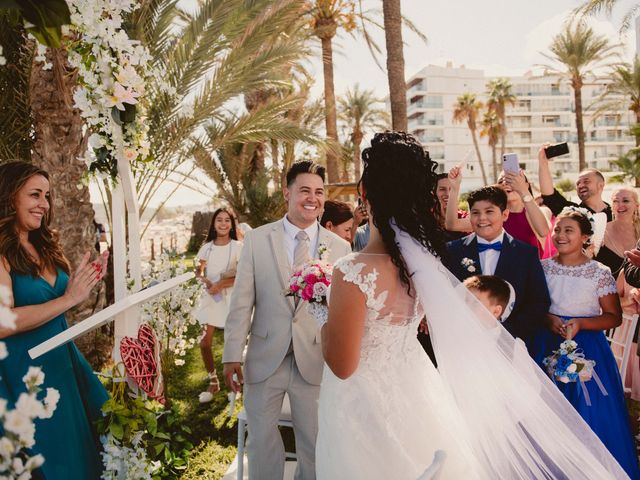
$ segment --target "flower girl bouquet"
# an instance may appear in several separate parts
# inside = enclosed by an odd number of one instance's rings
[[[327,298],[328,289],[331,283],[331,279],[333,268],[332,264],[318,259],[314,259],[307,263],[299,270],[294,272],[291,277],[287,288],[285,291],[285,296],[290,296],[297,297],[302,300],[308,302],[308,308],[310,313],[322,324],[326,322],[328,317]]]
[[[578,347],[577,341],[569,340],[565,340],[560,344],[559,349],[555,350],[547,357],[543,360],[543,364],[546,368],[549,375],[556,380],[565,383],[580,381],[585,382],[591,380],[594,372],[595,361],[584,358],[584,354]]]

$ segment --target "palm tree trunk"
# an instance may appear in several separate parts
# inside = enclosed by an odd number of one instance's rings
[[[325,123],[326,133],[328,138],[338,142],[336,106],[333,66],[332,41],[332,36],[325,35],[321,37],[323,68],[324,79],[325,111]],[[330,150],[326,152],[327,175],[328,183],[336,183],[339,179],[337,155]]]
[[[475,130],[471,130],[471,133],[473,142],[481,172],[484,185],[488,184],[484,165],[482,160],[480,151],[477,139]]]
[[[94,211],[90,200],[88,187],[82,183],[86,168],[84,162],[78,159],[86,150],[86,138],[83,134],[83,121],[78,110],[72,107],[72,92],[76,85],[77,73],[68,65],[66,52],[61,49],[47,49],[47,61],[53,64],[53,69],[43,70],[41,63],[34,63],[30,83],[31,107],[34,120],[35,141],[33,146],[32,161],[49,173],[54,196],[54,212],[53,227],[58,231],[65,254],[74,269],[86,251],[93,251],[95,242]],[[103,332],[99,329],[80,338],[76,343],[94,367],[99,367],[111,357],[112,337],[108,329]],[[104,301],[104,286],[94,289],[89,299],[66,313],[67,320],[72,324],[91,315],[94,311],[102,308]]]
[[[355,182],[359,181],[361,174],[361,145],[363,138],[363,134],[359,127],[360,126],[356,126],[351,136],[353,145],[353,152],[354,170]]]
[[[493,178],[494,183],[497,183],[498,179],[498,173],[497,150],[495,145],[493,145],[492,148],[492,160],[493,174],[494,180]]]
[[[579,157],[579,171],[586,169],[585,148],[585,137],[583,121],[583,114],[581,88],[582,84],[578,79],[573,79],[572,84],[574,91],[576,121]]]
[[[500,126],[501,158],[505,154],[506,148],[506,135],[507,131],[506,122],[506,116],[503,107],[499,114]],[[495,159],[494,162],[494,182],[497,182],[497,173]]]
[[[383,7],[385,36],[387,55],[387,67],[393,130],[400,131],[408,131],[407,108],[405,73],[405,66],[403,52],[402,27],[402,21],[400,0],[383,0]]]

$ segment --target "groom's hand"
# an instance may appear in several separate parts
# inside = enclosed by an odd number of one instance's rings
[[[232,363],[224,363],[223,368],[223,374],[225,381],[226,386],[235,393],[239,393],[241,391],[243,382],[243,377],[241,363],[239,362],[234,362]],[[234,379],[234,374],[236,375],[236,379]]]

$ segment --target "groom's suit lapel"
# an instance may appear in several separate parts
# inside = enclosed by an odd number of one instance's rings
[[[288,285],[289,280],[291,276],[291,267],[289,263],[284,241],[284,229],[282,221],[274,223],[272,230],[269,235],[272,250],[278,269],[283,291]],[[295,309],[293,297],[285,297],[285,299],[289,305],[293,314]]]

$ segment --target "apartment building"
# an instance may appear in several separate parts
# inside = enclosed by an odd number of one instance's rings
[[[552,172],[556,178],[575,178],[578,172],[578,152],[573,91],[567,83],[550,77],[542,77],[528,73],[523,76],[510,78],[516,100],[515,105],[507,108],[507,125],[506,150],[518,154],[521,166],[535,178],[537,170],[537,153],[541,143],[569,142],[570,154],[554,160]],[[409,131],[418,137],[430,152],[432,158],[441,163],[440,170],[444,172],[462,160],[473,147],[471,135],[466,123],[454,124],[452,118],[457,97],[466,92],[476,93],[480,101],[486,101],[486,83],[492,78],[485,76],[482,70],[468,69],[463,66],[455,67],[449,62],[445,67],[429,65],[408,80],[408,105]],[[635,122],[631,111],[606,111],[594,119],[595,103],[604,88],[604,82],[585,85],[582,90],[584,114],[586,160],[589,167],[597,168],[605,172],[613,170],[611,162],[634,146],[634,140],[628,133],[629,127]],[[465,187],[474,188],[482,184],[479,166],[475,154],[467,165],[465,175]],[[478,124],[478,138],[481,154],[489,179],[491,179],[491,151],[485,138],[480,138]]]

